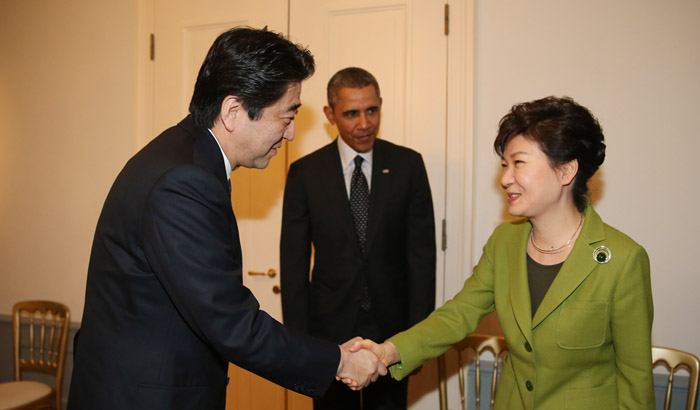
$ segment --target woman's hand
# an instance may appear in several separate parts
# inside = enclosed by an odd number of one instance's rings
[[[400,354],[394,345],[389,340],[379,345],[370,339],[356,340],[349,348],[351,352],[355,352],[361,349],[365,349],[370,351],[387,367],[393,364],[400,362]]]

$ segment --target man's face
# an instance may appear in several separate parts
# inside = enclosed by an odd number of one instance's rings
[[[237,116],[234,145],[230,153],[226,152],[234,168],[241,166],[261,169],[265,168],[282,144],[283,140],[293,141],[295,130],[295,116],[300,105],[301,83],[292,83],[286,92],[277,102],[263,109],[262,114],[258,120],[250,120],[247,110],[242,108]]]
[[[380,125],[382,100],[378,97],[374,86],[370,85],[362,88],[353,88],[343,87],[339,89],[336,98],[335,106],[332,108],[328,106],[324,107],[324,112],[330,123],[337,126],[339,134],[343,141],[356,151],[362,153],[370,151],[373,147]]]

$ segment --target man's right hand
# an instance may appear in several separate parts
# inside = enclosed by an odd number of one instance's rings
[[[383,376],[387,374],[386,366],[368,349],[360,349],[352,352],[349,347],[361,342],[362,338],[356,337],[339,346],[341,353],[341,358],[336,375],[336,380],[341,380],[353,390],[360,390],[366,387],[372,382],[376,381],[379,376]]]

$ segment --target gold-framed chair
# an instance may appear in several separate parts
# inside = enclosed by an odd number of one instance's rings
[[[493,408],[498,378],[498,369],[508,349],[504,338],[499,336],[472,334],[467,337],[438,358],[439,396],[441,410],[448,410],[447,397],[447,367],[446,362],[448,354],[452,351],[456,352],[457,358],[460,397],[461,399],[461,409],[466,410],[467,406],[466,400],[467,396],[465,383],[464,366],[470,363],[473,358],[476,373],[475,384],[476,409],[480,410],[481,376],[481,362],[480,358],[482,353],[489,351],[494,355],[493,372],[491,379],[490,398],[489,408]],[[467,356],[469,350],[473,353]]]
[[[70,319],[70,311],[64,304],[50,301],[25,301],[16,303],[13,308],[13,331],[14,371],[15,381],[0,384],[0,409],[60,409],[62,387]],[[46,373],[55,377],[55,383],[53,387],[41,382],[22,380],[22,371]]]
[[[697,357],[693,354],[670,348],[654,346],[652,348],[652,359],[653,367],[662,366],[666,367],[669,371],[667,386],[664,403],[664,410],[669,410],[671,403],[671,395],[674,379],[675,372],[680,368],[685,367],[689,373],[689,379],[688,392],[685,410],[694,410],[696,406],[698,394],[698,387],[700,368],[700,363]]]

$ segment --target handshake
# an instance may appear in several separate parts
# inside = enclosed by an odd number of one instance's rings
[[[400,361],[400,357],[394,345],[390,342],[386,342],[378,344],[368,339],[363,339],[360,337],[356,337],[339,346],[341,351],[341,358],[336,375],[336,379],[343,382],[352,390],[358,391],[368,386],[371,382],[375,382],[379,376],[383,376],[387,374],[387,367]]]

